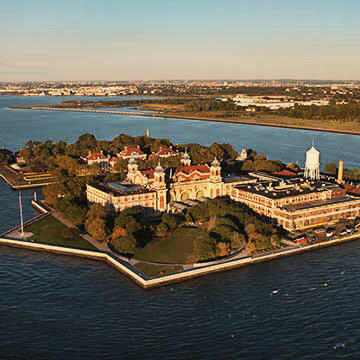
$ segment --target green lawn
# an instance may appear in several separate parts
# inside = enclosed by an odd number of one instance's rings
[[[140,262],[135,265],[136,269],[137,268],[145,274],[151,277],[151,276],[155,276],[164,274],[168,274],[173,272],[177,272],[182,270],[182,266],[175,266],[159,265],[149,264]]]
[[[196,227],[180,227],[173,232],[169,238],[161,239],[156,239],[152,241],[143,248],[137,249],[134,255],[135,258],[139,260],[159,262],[170,263],[191,263],[195,261],[193,253],[193,241],[207,233]]]
[[[24,228],[24,231],[33,233],[33,236],[29,238],[35,242],[48,244],[53,245],[69,247],[80,249],[97,251],[97,249],[91,244],[79,236],[75,231],[70,238],[67,238],[65,234],[69,229],[63,224],[52,216],[48,216]]]

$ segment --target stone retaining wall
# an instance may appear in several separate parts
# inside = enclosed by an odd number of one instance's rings
[[[71,255],[90,258],[98,260],[102,260],[113,266],[121,272],[130,278],[143,288],[148,288],[157,287],[168,284],[183,281],[191,278],[216,272],[229,270],[245,266],[254,264],[309,251],[324,247],[335,245],[354,240],[360,237],[359,233],[339,239],[332,240],[321,243],[288,249],[274,253],[255,257],[229,260],[229,261],[218,264],[206,266],[190,269],[175,273],[166,275],[162,275],[150,278],[143,274],[131,265],[121,261],[104,252],[99,252],[75,249],[43,244],[34,243],[25,241],[0,238],[0,245],[24,248],[34,250]]]

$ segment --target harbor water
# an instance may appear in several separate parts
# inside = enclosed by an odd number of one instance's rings
[[[0,359],[261,359],[360,359],[360,330],[358,324],[360,313],[357,303],[360,298],[360,241],[345,244],[249,267],[212,275],[153,290],[143,290],[112,268],[103,263],[89,260],[0,247]],[[12,110],[8,106],[46,104],[62,101],[62,97],[21,97],[1,96],[0,101],[0,148],[20,149],[29,140],[75,141],[80,134],[90,132],[100,139],[111,139],[121,132],[141,136],[148,127],[152,137],[168,137],[175,143],[197,143],[208,145],[214,142],[232,143],[239,151],[243,147],[251,147],[273,159],[303,164],[305,151],[313,141],[321,153],[321,163],[343,159],[346,167],[360,166],[359,136],[245,125],[122,115],[23,110]],[[18,197],[4,182],[0,181],[0,233],[19,224]],[[36,215],[30,203],[34,192],[23,190],[23,200],[26,220]]]

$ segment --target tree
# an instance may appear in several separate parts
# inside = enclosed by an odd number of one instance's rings
[[[102,219],[106,219],[108,215],[106,209],[101,205],[96,203],[91,205],[87,213],[87,218],[95,218],[97,217]]]
[[[104,219],[97,217],[93,218],[89,218],[85,223],[85,228],[88,233],[94,238],[99,241],[102,242],[107,238],[109,230],[108,229],[106,225],[106,221]]]
[[[168,234],[170,230],[170,229],[166,223],[162,222],[157,226],[155,233],[159,237],[165,238]]]
[[[224,242],[218,242],[217,245],[217,249],[220,257],[221,256],[225,256],[230,252],[230,248],[228,243]]]
[[[123,237],[127,236],[127,232],[125,228],[123,227],[118,226],[114,227],[112,235],[112,239],[120,238]]]
[[[244,235],[238,232],[235,231],[231,233],[230,240],[230,245],[232,250],[238,250],[244,247],[245,245],[246,244]]]
[[[87,133],[79,136],[79,137],[75,144],[77,151],[78,154],[83,156],[87,155],[88,151],[94,151],[97,145],[97,141],[94,135]]]
[[[56,203],[57,209],[62,215],[76,226],[78,226],[82,225],[86,215],[86,207],[77,203],[73,201],[62,198],[59,198],[57,202]]]
[[[250,255],[254,253],[255,251],[255,246],[253,242],[249,239],[249,240],[246,245],[245,249],[247,254]]]
[[[245,231],[247,234],[249,236],[254,233],[255,233],[256,229],[256,227],[254,223],[250,223],[245,226]]]
[[[337,171],[337,164],[334,162],[330,162],[325,165],[325,171],[330,174],[332,175],[336,175]]]
[[[0,164],[7,164],[15,161],[15,157],[11,150],[5,149],[0,149]]]
[[[67,189],[64,183],[56,183],[44,187],[42,188],[42,192],[44,196],[46,201],[52,206],[56,206],[57,203],[59,199],[65,197],[67,193]]]
[[[203,236],[193,241],[195,242],[193,243],[194,249],[194,255],[200,260],[207,260],[213,258],[215,258],[217,253],[217,247],[216,240],[208,236]]]
[[[126,235],[128,236],[123,236],[113,237],[111,240],[111,244],[114,248],[117,251],[124,254],[133,254],[136,248],[136,239],[132,236]]]

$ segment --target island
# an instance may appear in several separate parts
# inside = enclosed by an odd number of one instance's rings
[[[360,190],[354,181],[360,174],[358,169],[345,169],[342,161],[325,164],[326,173],[320,172],[320,152],[313,146],[306,152],[305,167],[301,168],[295,164],[285,164],[278,160],[271,160],[252,149],[243,149],[240,153],[230,144],[215,143],[208,147],[197,144],[172,144],[169,139],[153,138],[148,134],[133,137],[126,134],[116,135],[112,141],[98,140],[91,134],[82,134],[75,143],[30,141],[15,155],[4,149],[0,151],[1,169],[18,173],[34,174],[36,179],[52,179],[48,184],[41,183],[44,199],[34,199],[33,204],[42,213],[37,218],[0,236],[4,244],[106,259],[144,287],[157,286],[209,273],[260,262],[358,238],[360,223]],[[27,185],[40,186],[36,183]]]

